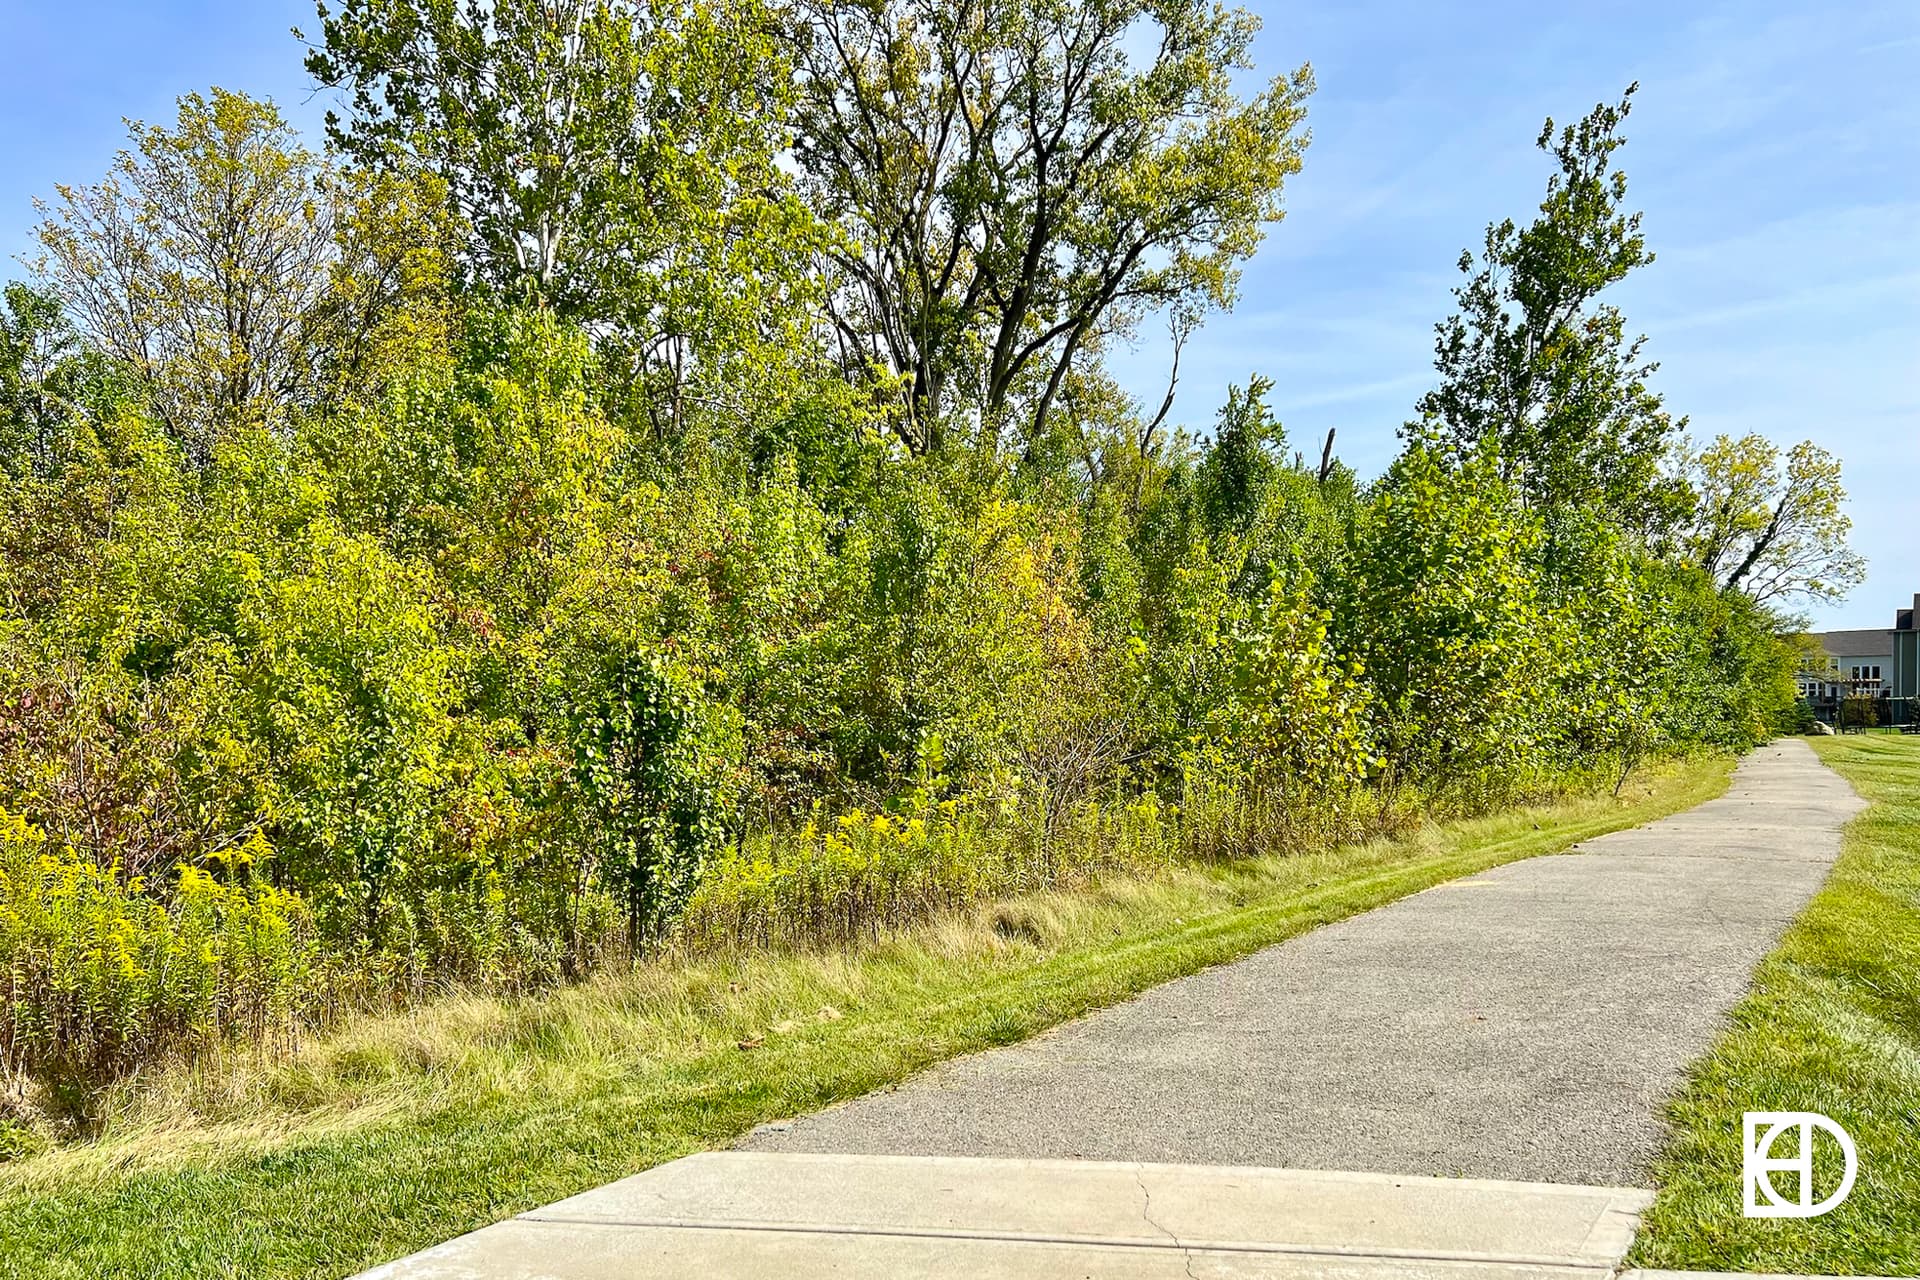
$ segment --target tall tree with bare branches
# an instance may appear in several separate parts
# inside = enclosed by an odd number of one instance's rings
[[[1864,579],[1864,561],[1847,546],[1852,521],[1843,510],[1846,498],[1839,460],[1807,440],[1785,451],[1761,435],[1752,434],[1736,439],[1725,434],[1686,458],[1683,472],[1695,495],[1695,515],[1682,537],[1686,553],[1724,589],[1741,589],[1760,602],[1839,601]]]
[[[132,148],[119,154],[105,180],[90,186],[61,186],[36,232],[43,252],[33,264],[43,286],[88,345],[125,368],[150,410],[194,459],[203,463],[221,436],[242,426],[276,426],[349,384],[367,382],[379,326],[396,312],[411,309],[410,326],[424,320],[423,297],[438,294],[444,258],[437,221],[412,185],[350,177],[302,145],[274,104],[217,89],[181,98],[174,128],[130,122]]]
[[[323,160],[301,146],[273,105],[218,90],[181,99],[176,128],[131,123],[133,147],[119,155],[106,179],[94,186],[62,186],[36,233],[43,250],[36,271],[89,341],[135,372],[151,407],[192,453],[202,456],[225,427],[267,416],[310,395],[316,380],[310,335],[331,293],[335,209]]]
[[[1239,269],[1281,213],[1282,183],[1301,167],[1311,72],[1304,66],[1247,99],[1233,89],[1259,23],[1251,14],[1203,0],[1049,0],[1017,5],[981,0],[800,0],[796,58],[802,85],[797,157],[814,206],[844,229],[845,247],[834,256],[831,322],[844,364],[880,368],[904,384],[896,433],[916,453],[935,448],[948,413],[979,409],[993,426],[1018,401],[1024,430],[1037,435],[1081,352],[1160,309],[1225,307],[1232,302]]]

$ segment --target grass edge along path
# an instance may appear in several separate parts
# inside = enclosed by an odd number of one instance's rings
[[[149,1121],[91,1144],[0,1166],[0,1275],[337,1277],[684,1154],[725,1145],[754,1125],[861,1095],[950,1057],[1018,1040],[1075,1016],[1445,881],[1689,808],[1724,791],[1732,762],[1707,756],[1653,770],[1618,801],[1601,795],[1424,829],[1411,838],[1319,854],[1279,857],[992,904],[850,952],[749,956],[600,980],[532,1002],[472,1001],[345,1033],[304,1085],[314,1105],[281,1128],[244,1119],[302,1091],[302,1070],[281,1071],[261,1099],[232,1107],[243,1117],[178,1127]],[[357,1108],[335,1115],[320,1103],[362,1080]]]
[[[1819,755],[1872,803],[1845,830],[1840,858],[1822,889],[1757,972],[1753,992],[1734,1009],[1723,1037],[1690,1071],[1688,1083],[1667,1109],[1673,1137],[1654,1170],[1659,1191],[1628,1261],[1634,1267],[1841,1275],[1920,1275],[1920,738],[1849,736],[1812,740]],[[1746,1219],[1741,1210],[1742,1113],[1748,1111],[1815,1111],[1829,1116],[1849,1132],[1859,1152],[1859,1178],[1845,1203],[1816,1219]],[[1816,1194],[1825,1195],[1838,1184],[1838,1156],[1817,1145]],[[1795,1195],[1791,1175],[1778,1176],[1780,1192]]]

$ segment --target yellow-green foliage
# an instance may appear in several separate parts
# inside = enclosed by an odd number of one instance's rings
[[[1132,803],[1084,803],[1051,817],[1043,795],[963,796],[934,802],[926,791],[915,791],[899,813],[854,811],[829,820],[816,816],[790,836],[744,841],[711,866],[678,931],[681,941],[703,947],[841,940],[880,933],[949,908],[986,898],[1084,882],[1104,871],[1140,871],[1172,865],[1181,854],[1176,825],[1151,793]]]
[[[12,1070],[32,1072],[61,1085],[84,1084],[168,1051],[200,1049],[240,1037],[263,1041],[291,1029],[300,1014],[317,959],[306,907],[296,895],[257,880],[252,869],[269,852],[258,834],[226,860],[221,878],[205,869],[182,865],[163,900],[138,879],[124,883],[116,868],[101,868],[52,841],[22,818],[0,809],[0,1031],[0,1048]]]
[[[1643,623],[1700,586],[1620,555],[1574,558],[1563,526],[1549,574],[1540,521],[1486,468],[1448,469],[1415,452],[1373,492],[1284,463],[1258,395],[1236,395],[1213,446],[1167,459],[1152,482],[1081,503],[1062,474],[1035,488],[992,480],[955,455],[902,459],[854,420],[799,416],[782,439],[721,441],[684,466],[603,411],[599,360],[583,336],[547,315],[471,312],[459,351],[400,380],[385,398],[275,432],[232,431],[198,464],[134,412],[79,424],[66,470],[0,481],[0,802],[42,829],[64,884],[13,873],[22,916],[14,1061],[46,1078],[74,1078],[233,1034],[269,1035],[300,1013],[405,1003],[470,985],[503,992],[553,984],[670,937],[701,946],[826,942],[885,930],[966,901],[1187,861],[1294,851],[1366,834],[1424,802],[1467,812],[1710,734],[1770,641],[1760,620],[1702,608],[1660,646]],[[274,852],[273,881],[309,906],[307,915],[221,856],[252,831]],[[1594,607],[1575,624],[1561,601],[1590,594],[1605,572],[1631,585],[1638,608]],[[98,938],[125,939],[137,977],[105,977]],[[166,959],[205,934],[220,960]],[[308,964],[309,944],[350,961]]]
[[[756,1124],[861,1095],[953,1055],[988,1048],[1433,884],[1686,808],[1723,791],[1731,762],[1718,757],[1638,774],[1619,799],[1603,794],[1466,822],[1425,825],[1402,840],[1171,870],[1151,879],[1109,878],[1094,886],[998,900],[868,942],[826,950],[755,949],[705,957],[666,956],[529,999],[468,992],[417,1010],[359,1018],[286,1057],[230,1058],[220,1070],[164,1070],[111,1088],[92,1139],[0,1165],[0,1273],[66,1278],[338,1277],[597,1183],[733,1140]]]
[[[303,1012],[401,1005],[468,986],[504,993],[569,981],[672,939],[710,947],[845,940],[976,899],[1188,862],[1303,850],[1376,832],[1421,808],[1466,814],[1596,777],[1618,786],[1649,752],[1764,737],[1791,695],[1769,613],[1668,552],[1662,524],[1621,518],[1674,496],[1641,472],[1618,503],[1543,500],[1615,485],[1604,448],[1544,456],[1421,434],[1378,483],[1292,448],[1259,379],[1235,390],[1205,436],[1144,420],[1099,368],[1108,335],[1075,327],[1058,382],[999,381],[987,402],[961,403],[968,338],[915,383],[947,381],[953,415],[902,419],[888,379],[867,379],[862,334],[814,347],[815,315],[795,277],[791,330],[748,304],[738,260],[663,239],[677,299],[580,293],[437,292],[435,262],[481,263],[407,211],[429,195],[355,186],[346,240],[317,252],[301,295],[409,311],[341,351],[331,302],[289,381],[267,376],[290,351],[189,351],[162,370],[76,353],[21,428],[0,420],[0,803],[46,834],[10,845],[11,1058],[34,1075],[76,1078],[235,1034],[267,1038]],[[138,151],[190,157],[164,184],[212,243],[226,243],[223,137],[250,139],[241,168],[284,196],[292,157],[272,111],[221,95],[183,104],[180,136],[140,129]],[[70,272],[49,283],[92,292],[10,300],[6,353],[60,345],[62,300],[83,321],[121,285]],[[796,232],[747,252],[805,276],[826,245]],[[594,199],[558,243],[606,248],[608,203]],[[273,849],[271,891],[233,848]],[[1582,399],[1567,424],[1616,423],[1615,411]],[[85,197],[115,209],[131,190],[101,186]],[[1594,119],[1604,159],[1617,115]]]

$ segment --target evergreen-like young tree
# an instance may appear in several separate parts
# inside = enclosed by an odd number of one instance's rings
[[[1645,356],[1645,337],[1629,338],[1621,311],[1601,298],[1608,288],[1654,260],[1640,231],[1641,214],[1626,211],[1627,178],[1614,164],[1635,86],[1617,104],[1601,104],[1576,124],[1559,129],[1548,119],[1537,142],[1557,163],[1538,216],[1523,228],[1510,219],[1489,226],[1480,256],[1463,252],[1458,266],[1468,279],[1454,291],[1460,309],[1437,327],[1436,362],[1441,384],[1418,401],[1418,418],[1402,431],[1456,459],[1490,451],[1497,455],[1499,471],[1536,510],[1578,505],[1604,509],[1629,530],[1655,532],[1669,522],[1678,507],[1678,488],[1665,477],[1662,464],[1681,428],[1646,381],[1657,366]]]

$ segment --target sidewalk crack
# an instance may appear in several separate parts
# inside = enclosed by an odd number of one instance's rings
[[[1196,1280],[1193,1269],[1194,1260],[1192,1250],[1175,1234],[1152,1216],[1151,1193],[1140,1174],[1136,1171],[1134,1175],[1136,1183],[1143,1195],[1142,1217],[1150,1226],[1164,1234],[1175,1247],[1181,1249],[1186,1274],[1189,1280]]]

